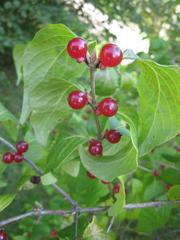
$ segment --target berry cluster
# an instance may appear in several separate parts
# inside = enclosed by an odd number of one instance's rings
[[[80,63],[84,61],[86,62],[88,66],[93,67],[93,69],[98,68],[103,69],[107,67],[114,67],[118,65],[122,60],[123,55],[121,50],[117,45],[108,43],[103,46],[100,52],[98,59],[94,59],[93,62],[87,60],[90,58],[89,56],[87,44],[83,39],[77,37],[70,40],[67,46],[67,51],[70,56],[75,59]],[[105,98],[98,103],[94,105],[92,100],[92,96],[88,95],[88,92],[83,92],[79,90],[75,90],[69,94],[68,99],[68,103],[70,107],[76,110],[82,109],[85,105],[90,104],[95,112],[96,116],[102,115],[106,117],[112,117],[117,113],[118,109],[118,104],[116,100],[110,97]],[[104,134],[97,140],[92,138],[89,142],[89,147],[88,149],[90,154],[96,156],[101,156],[103,152],[102,139],[104,138],[111,143],[116,143],[120,141],[121,135],[119,131],[114,129],[112,130],[106,130],[105,134]]]
[[[4,230],[0,230],[0,240],[8,240],[8,238],[6,232]]]
[[[3,155],[3,162],[7,164],[11,164],[14,160],[17,163],[19,163],[23,161],[24,159],[24,158],[23,154],[27,151],[29,147],[28,143],[25,142],[25,141],[21,141],[17,143],[16,146],[16,151],[15,153],[7,152]]]
[[[120,192],[120,184],[121,183],[117,182],[113,185],[113,189],[111,190],[113,190],[113,194],[115,194],[119,192]],[[87,176],[91,179],[97,179],[97,177],[91,173],[87,171]],[[99,180],[105,185],[109,185],[110,183],[110,182],[103,180]]]

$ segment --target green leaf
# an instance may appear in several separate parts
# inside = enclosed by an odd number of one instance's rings
[[[108,214],[111,216],[117,216],[121,214],[122,214],[123,208],[125,204],[125,193],[123,180],[122,182],[121,180],[120,189],[119,193],[115,194],[116,201],[115,202],[108,210]]]
[[[132,49],[126,49],[123,53],[123,59],[130,59],[134,60],[139,58],[133,51]]]
[[[171,207],[167,206],[163,206],[159,208],[152,208],[142,209],[139,216],[138,221],[138,231],[145,232],[150,232],[156,229],[163,227],[167,222],[171,212]]]
[[[17,120],[12,113],[9,112],[1,102],[0,105],[0,123],[2,123],[4,127],[11,137],[15,140],[16,140],[17,133],[17,129],[16,127],[18,122]]]
[[[27,45],[23,44],[18,44],[14,47],[13,52],[13,57],[15,64],[16,71],[17,75],[17,83],[18,85],[21,81],[23,77],[22,67],[23,63],[23,56]]]
[[[105,233],[103,229],[99,226],[98,221],[94,215],[92,221],[89,225],[88,225],[84,232],[83,237],[83,239],[88,240],[109,240],[108,234]]]
[[[91,172],[96,176],[101,179],[107,180],[108,181],[112,181],[115,177],[126,174],[136,169],[137,165],[137,153],[136,149],[132,143],[127,137],[123,136],[123,137],[119,144],[116,145],[116,149],[117,153],[110,155],[107,156],[105,155],[101,157],[95,157],[89,154],[86,149],[82,146],[80,146],[79,151],[80,157],[83,164],[86,169]]]
[[[118,87],[118,79],[119,77],[115,69],[111,68],[108,68],[102,71],[99,71],[95,74],[96,90],[97,95],[102,96],[108,96],[113,94]]]
[[[62,168],[65,172],[74,177],[77,177],[79,173],[80,167],[80,162],[76,160],[71,160],[73,161],[68,162],[64,164],[63,164]]]
[[[180,110],[179,106],[180,100],[180,72],[178,67],[174,66],[166,66],[160,65],[152,61],[148,60],[137,60],[137,63],[141,70],[141,72],[138,84],[138,89],[140,100],[139,116],[140,120],[139,139],[138,137],[139,143],[140,155],[142,156],[148,153],[155,147],[175,137],[178,132],[180,132],[179,118],[180,114]]]
[[[15,198],[16,194],[7,194],[5,195],[1,195],[0,198],[0,212],[4,210],[4,209],[10,205]]]
[[[31,112],[32,112],[31,119],[32,124],[35,131],[35,134],[38,140],[41,144],[46,145],[48,136],[50,132],[61,119],[66,117],[67,103],[67,99],[65,99],[70,91],[78,87],[72,81],[81,76],[85,69],[86,65],[83,63],[79,64],[67,54],[66,48],[67,44],[75,35],[67,27],[62,24],[50,24],[39,31],[27,47],[25,51],[23,59],[24,89],[24,96],[23,107],[21,115],[21,123],[24,123]]]
[[[57,180],[51,172],[50,172],[42,176],[41,177],[41,181],[43,185],[50,185],[57,182]]]
[[[61,133],[53,144],[50,150],[49,156],[47,158],[47,169],[54,169],[58,172],[61,166],[66,163],[73,159],[74,159],[74,155],[77,151],[79,145],[84,143],[86,140],[83,136],[77,135],[73,135],[69,137],[64,137]]]
[[[171,200],[180,200],[180,185],[174,185],[176,186],[172,186],[168,192],[168,198]]]
[[[156,181],[156,180],[152,182],[148,185],[147,185],[145,189],[143,198],[145,202],[146,201],[151,200],[158,197],[159,196],[164,192],[164,186],[160,181]]]

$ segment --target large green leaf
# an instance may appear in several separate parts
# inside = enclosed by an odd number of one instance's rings
[[[27,45],[23,44],[18,44],[14,47],[13,52],[13,57],[15,64],[16,71],[17,75],[17,83],[18,85],[21,81],[23,76],[22,68],[23,62],[23,57],[25,49]]]
[[[25,51],[23,59],[24,98],[21,119],[21,123],[24,123],[31,112],[32,112],[31,119],[32,124],[35,131],[35,134],[38,140],[41,144],[46,145],[49,133],[62,117],[63,119],[66,115],[66,109],[68,109],[65,98],[70,90],[76,87],[73,83],[76,78],[81,76],[85,69],[85,63],[79,64],[67,54],[66,48],[67,44],[75,35],[67,27],[62,24],[49,24],[37,33],[32,41],[28,45]]]
[[[152,208],[142,209],[138,219],[138,231],[145,232],[150,232],[156,229],[163,227],[167,222],[170,215],[171,209],[171,207],[167,206],[163,206],[159,208]]]
[[[79,145],[84,143],[86,140],[83,136],[77,135],[73,135],[69,137],[64,137],[62,132],[53,144],[50,150],[49,156],[47,158],[47,169],[54,169],[59,172],[59,168],[64,164],[70,161],[70,160],[74,160],[74,155],[77,150]]]
[[[137,165],[137,151],[133,144],[132,143],[127,137],[123,136],[123,137],[119,144],[116,145],[116,149],[117,153],[110,155],[105,155],[101,157],[95,157],[89,154],[86,149],[82,146],[80,146],[79,151],[81,160],[86,169],[91,172],[96,176],[101,179],[107,180],[108,181],[112,181],[115,177],[126,174],[136,169]]]
[[[140,156],[144,155],[149,152],[155,147],[167,141],[176,136],[176,135],[180,130],[179,118],[180,114],[180,72],[178,67],[174,66],[166,66],[160,65],[152,61],[148,60],[136,60],[141,70],[140,78],[138,84],[138,89],[140,100],[139,116],[140,120],[139,139],[138,137],[139,142]]]
[[[15,140],[17,135],[17,130],[16,126],[18,122],[14,115],[8,111],[2,103],[0,103],[0,123],[2,123],[4,127],[11,137]]]
[[[168,192],[168,198],[171,200],[180,200],[180,185],[174,185],[176,186],[172,186]]]
[[[8,194],[4,195],[1,195],[0,198],[0,213],[2,211],[7,207],[9,206],[7,205],[10,205],[14,199],[16,195],[17,194]]]

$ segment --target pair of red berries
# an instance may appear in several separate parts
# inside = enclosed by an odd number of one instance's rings
[[[115,115],[116,114],[118,110],[118,106],[117,101],[112,98],[108,97],[99,102],[98,106],[96,111],[98,115],[103,115],[107,117],[111,117]],[[76,110],[81,109],[87,104],[88,104],[88,95],[86,92],[82,92],[78,90],[71,92],[68,97],[68,103],[70,107]]]
[[[102,155],[103,151],[103,149],[102,142],[95,139],[92,139],[91,141],[90,139],[89,146],[88,150],[91,155],[98,156]],[[116,130],[106,130],[104,137],[105,137],[107,141],[113,144],[118,143],[120,141],[121,137],[122,136],[120,132]]]
[[[3,162],[7,164],[11,164],[14,160],[17,163],[19,163],[23,161],[24,159],[24,158],[23,154],[27,151],[29,147],[28,143],[25,142],[25,141],[21,141],[17,143],[16,146],[16,151],[15,153],[7,152],[3,155]]]
[[[104,45],[100,52],[99,58],[100,62],[100,68],[110,67],[114,67],[120,64],[122,60],[123,54],[121,50],[116,44],[109,43]],[[86,60],[87,53],[88,51],[88,47],[86,41],[81,38],[77,37],[75,38],[74,38],[70,41],[69,42],[67,46],[67,51],[70,56],[75,59],[80,63]]]
[[[4,230],[0,230],[0,240],[8,240],[8,238],[6,232]]]
[[[114,184],[113,187],[113,193],[115,194],[119,192],[120,190],[120,183],[118,182]],[[89,172],[87,172],[87,176],[92,179],[96,179],[97,177],[91,173]],[[110,184],[110,182],[103,180],[101,180],[102,183],[106,185]]]
[[[97,177],[91,173],[87,171],[87,176],[92,179],[96,179]],[[110,182],[103,180],[101,180],[102,183],[106,185],[108,185]]]

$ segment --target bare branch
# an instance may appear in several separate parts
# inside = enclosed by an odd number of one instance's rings
[[[65,200],[71,204],[73,208],[76,208],[77,204],[65,191],[56,184],[51,184],[52,187],[63,196]],[[39,168],[36,164],[27,158],[24,158],[25,162],[37,173],[40,175],[41,175],[45,172],[43,170]],[[16,150],[16,149],[11,143],[4,139],[5,138],[0,137],[0,142],[7,146],[10,149],[15,152]]]
[[[11,223],[19,221],[28,217],[39,217],[47,215],[52,215],[63,216],[65,217],[69,215],[74,215],[78,216],[78,214],[87,213],[91,213],[93,214],[98,213],[105,212],[108,210],[109,206],[104,206],[106,207],[85,208],[78,209],[78,208],[75,210],[50,210],[36,209],[30,212],[25,213],[2,221],[0,221],[0,227],[7,225]],[[125,211],[126,210],[139,209],[154,207],[160,207],[166,205],[180,204],[180,200],[178,201],[173,201],[175,202],[169,201],[162,201],[152,202],[140,203],[128,204],[124,206]],[[112,224],[114,220],[113,218],[112,222]]]

